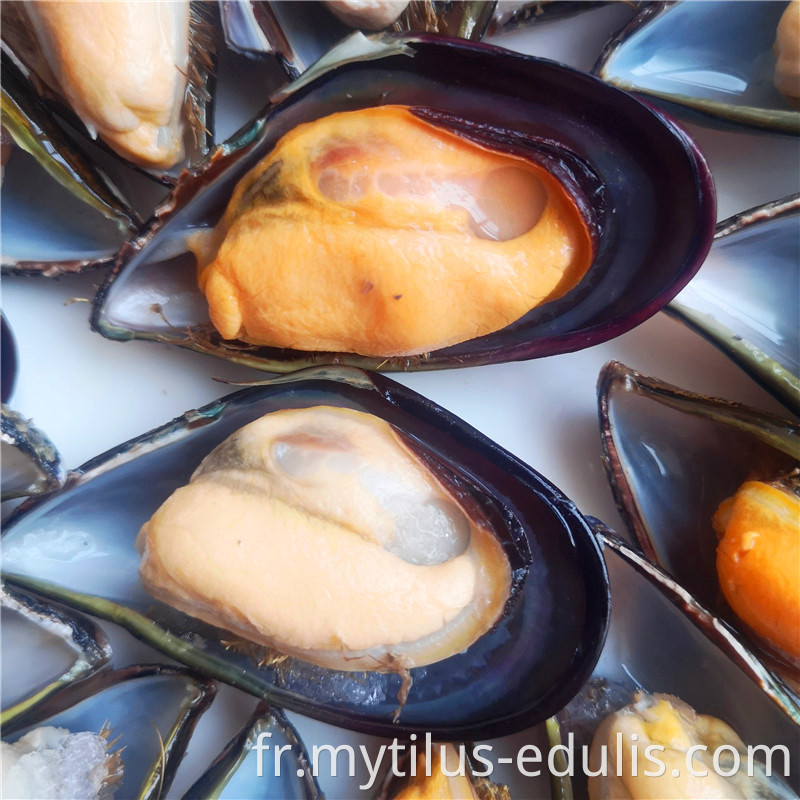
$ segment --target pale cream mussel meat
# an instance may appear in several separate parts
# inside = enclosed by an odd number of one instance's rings
[[[399,17],[409,4],[406,0],[325,0],[326,7],[340,19],[344,22],[354,27],[372,30],[379,30],[390,25]]]
[[[800,0],[791,0],[780,19],[776,32],[775,42],[773,48],[777,59],[773,81],[776,87],[786,99],[789,104],[796,108],[800,107]]]
[[[755,759],[750,764],[747,746],[732,727],[719,718],[698,712],[683,700],[669,695],[636,691],[633,702],[603,719],[593,738],[589,762],[591,771],[595,774],[605,767],[606,774],[589,776],[589,800],[641,800],[654,797],[679,797],[687,800],[764,798],[768,800],[792,800],[798,796],[779,777],[768,775],[774,771]],[[653,761],[643,756],[649,749]]]
[[[161,174],[183,160],[186,122],[200,148],[204,150],[207,124],[205,106],[210,99],[207,84],[213,56],[213,33],[207,18],[210,6],[186,1],[145,3],[127,2],[11,2],[3,4],[3,45],[42,96],[69,106],[93,138],[100,137],[111,149],[133,164]]]
[[[143,555],[139,573],[150,594],[184,611],[249,639],[319,665],[342,670],[401,670],[433,663],[466,649],[497,622],[504,610],[511,588],[511,568],[497,537],[468,498],[457,497],[441,483],[434,469],[414,455],[388,423],[363,412],[325,406],[273,412],[241,429],[205,458],[186,487],[178,488],[142,528],[138,543]]]

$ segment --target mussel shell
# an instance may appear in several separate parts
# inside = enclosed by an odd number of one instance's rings
[[[2,451],[2,492],[0,496],[4,500],[46,493],[62,485],[66,477],[59,452],[45,434],[22,415],[3,404],[0,410],[0,447]]]
[[[3,51],[2,56],[3,84],[2,89],[2,119],[4,127],[18,146],[27,151],[64,186],[83,202],[87,203],[110,220],[114,221],[123,233],[133,234],[142,221],[133,209],[128,206],[118,189],[101,169],[77,149],[25,80],[16,64]]]
[[[574,733],[575,767],[572,777],[574,797],[586,797],[586,779],[580,758],[580,745],[590,745],[594,732],[606,715],[628,704],[635,689],[675,695],[693,706],[698,713],[711,714],[730,724],[748,745],[786,746],[790,754],[791,776],[785,779],[797,790],[800,786],[800,772],[793,760],[800,740],[800,706],[786,693],[786,689],[745,652],[725,626],[687,591],[607,529],[597,523],[610,576],[613,610],[607,642],[591,680],[571,702],[556,715],[564,744],[569,733]],[[776,756],[772,770],[782,776],[780,756]]]
[[[16,343],[10,327],[4,315],[0,314],[0,402],[7,403],[13,393],[16,381],[18,369],[18,360]]]
[[[800,418],[800,303],[796,302],[800,294],[800,193],[749,209],[719,222],[713,245],[701,272],[664,310],[706,338],[737,363],[793,413]]]
[[[0,223],[2,234],[2,274],[38,274],[52,277],[111,264],[117,251],[141,223],[141,219],[100,165],[74,142],[24,80],[15,64],[2,52],[2,121],[14,142],[8,162],[5,166],[2,187],[3,214]]]
[[[79,613],[42,600],[26,592],[20,591],[7,584],[0,585],[0,602],[2,606],[2,639],[4,653],[12,652],[26,663],[26,670],[8,670],[4,672],[1,723],[6,726],[22,714],[26,714],[64,686],[86,678],[106,666],[111,658],[111,649],[105,633],[91,620]]]
[[[771,656],[749,633],[721,597],[716,568],[717,537],[710,523],[720,502],[733,495],[745,480],[761,480],[770,482],[800,465],[800,424],[727,401],[701,396],[644,376],[614,361],[606,366],[598,379],[598,398],[605,467],[621,514],[632,537],[650,560],[659,565],[735,631],[754,659],[763,661],[769,669],[791,679],[796,672]],[[800,700],[795,713],[800,722]]]
[[[184,800],[195,800],[199,798],[217,798],[221,800],[240,800],[245,797],[251,800],[324,800],[324,796],[314,775],[307,751],[296,730],[281,711],[261,702],[244,726],[230,741],[210,766],[191,786],[184,795]],[[263,775],[258,776],[258,757],[253,747],[262,733],[268,733],[269,750],[261,751]],[[280,752],[280,769],[276,770],[275,758],[276,747],[291,747]]]
[[[787,4],[780,2],[728,2],[722,0],[703,2],[648,2],[631,22],[609,41],[594,68],[593,73],[615,86],[646,95],[673,113],[696,115],[703,122],[725,127],[740,125],[781,133],[800,133],[800,111],[793,110],[771,82],[776,59],[772,51],[779,19]]]
[[[605,569],[596,541],[574,505],[537,473],[442,408],[386,378],[347,368],[316,368],[241,391],[126,444],[84,465],[70,487],[38,503],[27,502],[5,529],[3,566],[15,581],[101,617],[111,618],[168,655],[283,707],[351,729],[393,737],[428,731],[440,740],[497,737],[528,727],[556,711],[575,693],[590,672],[603,641],[609,610]],[[264,649],[229,644],[232,636],[153,600],[138,582],[136,532],[175,488],[185,483],[204,456],[236,429],[272,410],[321,404],[355,408],[380,416],[396,426],[426,456],[440,463],[491,514],[515,574],[516,588],[498,624],[465,651],[440,662],[410,671],[414,685],[395,725],[391,717],[399,709],[400,674],[336,672],[296,661],[257,666]],[[52,539],[56,518],[58,535],[72,532],[92,558],[67,560],[39,546]]]
[[[213,682],[180,668],[160,665],[137,665],[118,670],[101,672],[86,680],[60,690],[31,712],[4,726],[3,740],[15,741],[31,729],[43,726],[65,727],[72,732],[88,731],[99,733],[106,724],[110,727],[112,737],[121,737],[109,750],[122,749],[123,777],[116,790],[116,797],[136,797],[142,800],[155,800],[166,795],[197,723],[214,698],[216,686]]]
[[[120,249],[132,231],[122,231],[113,219],[105,218],[88,204],[76,201],[76,195],[53,180],[41,164],[26,153],[16,151],[10,158],[3,183],[2,242],[3,246],[2,273],[56,277],[111,265]],[[263,109],[270,92],[286,83],[286,77],[276,65],[262,62],[252,63],[224,47],[214,4],[196,1],[211,26],[210,37],[218,41],[213,75],[205,74],[207,97],[203,93],[197,115],[204,127],[197,151],[191,155],[190,162],[196,164],[204,160],[208,151],[247,123]],[[97,191],[96,181],[83,169],[87,163],[108,175],[124,197],[137,226],[152,215],[154,208],[163,201],[167,188],[148,172],[125,161],[100,140],[94,142],[80,132],[83,125],[74,119],[71,124],[49,105],[45,109],[48,119],[44,130],[58,128],[59,150],[69,149],[79,164],[72,170],[73,188],[81,183],[78,194]],[[160,175],[165,184],[174,184],[183,166],[179,165]],[[10,74],[4,69],[3,82],[5,88]]]
[[[515,30],[522,27],[547,21],[560,19],[600,7],[608,4],[606,0],[584,0],[578,3],[571,0],[539,0],[535,2],[505,2],[501,0],[497,4],[493,17],[488,27],[487,34],[493,36]]]
[[[285,371],[317,363],[343,363],[389,370],[432,369],[518,360],[576,350],[620,335],[656,312],[686,284],[704,259],[713,234],[715,211],[713,187],[705,161],[691,140],[673,123],[630,96],[565,66],[483,45],[423,36],[368,40],[373,54],[349,57],[345,48],[335,69],[313,69],[296,83],[294,91],[259,123],[216,153],[205,170],[184,177],[141,235],[124,246],[111,276],[96,297],[92,326],[110,339],[142,338],[173,343],[264,369]],[[446,127],[472,125],[473,135],[485,141],[492,136],[500,149],[523,149],[551,167],[560,163],[562,175],[571,170],[593,213],[598,239],[595,262],[581,284],[563,298],[539,307],[499,332],[418,357],[381,359],[338,353],[312,353],[227,343],[210,327],[204,299],[196,287],[194,258],[183,253],[188,229],[216,224],[238,179],[272,148],[279,137],[297,125],[332,113],[385,103],[405,104],[424,109]],[[174,301],[154,309],[144,295],[156,285]]]

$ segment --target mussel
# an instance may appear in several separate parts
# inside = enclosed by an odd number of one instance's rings
[[[603,543],[614,603],[608,638],[593,676],[549,725],[552,743],[558,747],[550,756],[561,755],[559,768],[553,771],[554,797],[609,798],[654,797],[688,797],[692,782],[677,751],[685,748],[687,736],[697,735],[682,728],[692,717],[684,704],[707,716],[702,734],[737,732],[736,745],[743,741],[754,748],[749,754],[751,762],[737,750],[742,770],[763,771],[763,763],[771,766],[772,780],[758,780],[743,790],[744,797],[795,797],[800,781],[794,758],[800,736],[800,707],[781,682],[770,676],[717,617],[673,579],[599,523],[595,526]],[[687,779],[687,783],[645,785],[644,794],[637,795],[631,782],[613,780],[616,772],[624,779],[633,762],[633,734],[638,734],[638,776],[661,769],[646,758],[646,753],[670,765],[664,769],[664,778]],[[725,741],[711,736],[704,757],[696,749],[698,772],[716,755],[721,770],[733,776],[731,747],[718,748]],[[604,720],[635,702],[637,691],[662,696],[642,701],[640,712],[646,721],[637,732],[637,719],[626,715],[612,732],[612,742],[606,737],[614,719],[601,730]],[[737,797],[736,788],[729,786],[710,797]],[[603,769],[601,744],[607,744],[604,775],[588,776]],[[645,750],[660,739],[664,750]],[[596,741],[595,761],[592,757],[592,740]]]
[[[440,800],[511,800],[511,795],[507,786],[496,783],[484,776],[476,776],[472,761],[465,745],[441,744],[428,742],[423,746],[417,746],[415,754],[408,753],[401,759],[397,770],[393,769],[387,772],[377,800],[421,800],[425,798],[436,798]],[[479,764],[480,768],[485,769],[485,764]]]
[[[601,78],[621,88],[644,94],[677,113],[699,115],[702,121],[725,125],[744,125],[769,131],[797,134],[800,130],[800,114],[772,82],[777,60],[773,48],[781,16],[789,4],[781,2],[768,3],[752,2],[733,3],[717,1],[698,3],[648,2],[631,22],[608,42],[593,71]],[[796,46],[796,24],[789,35]]]
[[[210,766],[191,786],[183,796],[187,800],[191,798],[212,797],[222,800],[239,800],[243,798],[274,800],[289,798],[293,800],[324,800],[324,796],[314,774],[306,748],[295,729],[280,709],[272,707],[262,702],[256,708],[241,730],[232,738]]]
[[[2,399],[0,406],[0,453],[2,457],[2,499],[7,500],[46,492],[61,485],[66,478],[59,452],[44,433],[33,425],[31,421],[5,404],[12,395],[17,376],[18,362],[17,349],[13,334],[4,315],[0,320],[1,343],[0,360],[2,371],[0,378],[0,392]]]
[[[224,47],[215,2],[92,3],[11,1],[3,4],[3,123],[20,147],[12,149],[3,185],[2,272],[55,276],[110,264],[123,243],[163,198],[181,170],[204,161],[216,137],[220,141],[241,127],[263,108],[269,93],[287,80],[276,65],[242,59]],[[78,102],[89,126],[102,134],[93,139],[40,50],[28,12],[41,19],[50,14],[83,16],[98,8],[98,22],[111,22],[111,38],[127,44],[119,54],[120,74],[110,79],[111,68],[98,71],[99,57],[93,51],[108,44],[108,27],[91,25],[73,32],[73,41],[51,51],[60,77],[74,72]],[[166,52],[171,38],[189,47],[179,55],[161,54],[156,58],[148,47],[162,43]],[[43,23],[49,39],[60,43],[65,31]],[[74,69],[60,66],[61,60],[72,58],[67,49],[75,55]],[[103,139],[103,133],[119,143],[116,151]],[[130,150],[130,144],[142,151],[140,160]],[[100,95],[101,110],[90,108]],[[144,64],[134,67],[137,57],[144,56]],[[182,159],[173,167],[164,166],[173,159]],[[125,28],[128,36],[116,35]]]
[[[204,4],[182,0],[166,3],[77,3],[57,2],[7,2],[3,8],[3,49],[11,55],[41,95],[69,107],[93,138],[99,137],[119,155],[139,166],[164,171],[184,160],[184,120],[189,119],[196,141],[204,144],[207,131],[205,105],[210,98],[206,87],[213,58],[213,41]]]
[[[792,106],[797,107],[800,103],[800,44],[798,44],[797,30],[800,25],[800,2],[796,0],[790,0],[779,22],[773,47],[777,59],[773,81],[776,87]]]
[[[73,486],[39,503],[29,502],[9,523],[4,537],[4,569],[15,581],[103,617],[110,616],[159,649],[213,676],[300,713],[352,729],[395,737],[424,731],[443,741],[503,735],[530,726],[561,707],[587,677],[604,636],[608,603],[602,559],[588,527],[573,505],[542,477],[440,407],[388,379],[349,368],[318,368],[265,382],[185,416],[87,464]],[[150,597],[137,576],[140,559],[134,544],[137,532],[177,488],[186,485],[198,464],[236,431],[262,417],[275,420],[319,406],[331,407],[338,427],[356,411],[373,415],[380,430],[390,425],[417,461],[424,464],[474,518],[488,521],[509,568],[512,590],[498,617],[476,641],[438,660],[402,671],[378,660],[359,664],[360,671],[333,669],[241,638],[240,631],[214,627]],[[209,471],[194,482],[217,480],[233,488],[244,488],[241,449],[226,445],[206,463]],[[285,447],[292,442],[277,442],[273,452],[296,474],[312,468],[322,443],[306,440],[303,446]],[[435,518],[450,501],[436,489],[430,510]],[[225,558],[236,561],[236,534]],[[479,543],[483,535],[472,528],[470,535]],[[257,597],[264,586],[249,586]],[[309,632],[319,620],[308,619]],[[251,478],[263,486],[266,477]]]
[[[405,9],[408,4],[405,0],[325,0],[326,7],[345,23],[358,28],[378,30],[386,27],[395,21]]]
[[[29,419],[3,404],[0,408],[0,452],[2,452],[2,500],[46,493],[62,485],[67,477],[58,450],[41,430],[35,427]]]
[[[4,314],[0,313],[0,402],[6,403],[10,400],[16,383],[18,368],[18,356],[15,338]]]
[[[138,337],[170,342],[268,369],[283,371],[314,363],[347,363],[391,369],[438,368],[526,358],[574,350],[618,335],[656,311],[687,282],[707,253],[714,216],[713,188],[703,157],[682,131],[634,98],[563,66],[497,49],[421,36],[349,40],[296,82],[273,111],[220,150],[204,171],[184,176],[147,228],[123,249],[113,274],[97,296],[92,326],[110,338]],[[279,139],[298,126],[335,114],[386,105],[407,106],[413,115],[451,135],[538,165],[566,188],[592,236],[594,257],[586,274],[566,294],[520,316],[520,309],[507,314],[505,327],[492,333],[478,321],[467,342],[452,344],[454,337],[435,337],[425,343],[382,350],[384,355],[361,356],[345,351],[320,352],[316,347],[336,347],[335,342],[306,342],[307,351],[286,348],[293,341],[282,339],[269,348],[225,339],[210,325],[204,301],[195,284],[195,260],[186,254],[188,235],[217,225],[238,181],[274,149]],[[312,307],[331,301],[330,283],[312,281],[305,301]],[[269,318],[273,298],[277,309],[282,298],[260,297],[264,317]],[[153,309],[153,287],[170,300]],[[354,288],[369,297],[369,276]],[[401,307],[400,289],[386,301]],[[297,264],[295,274],[301,276],[308,265]],[[228,337],[236,326],[221,326]]]
[[[796,415],[800,417],[800,309],[794,301],[800,290],[800,193],[742,211],[718,223],[714,243],[700,273],[664,310],[686,323],[734,360]]]
[[[630,800],[671,795],[689,800],[722,797],[732,800],[758,797],[770,800],[792,800],[798,796],[773,773],[772,757],[768,766],[759,762],[731,726],[716,717],[698,712],[687,703],[673,696],[636,691],[632,703],[614,712],[603,720],[593,738],[589,761],[589,800]]]
[[[720,617],[720,624],[736,628],[742,650],[786,681],[797,695],[797,671],[791,651],[797,647],[796,608],[800,601],[793,562],[800,540],[797,503],[788,495],[785,509],[781,494],[775,501],[772,483],[792,483],[792,474],[800,465],[800,425],[729,401],[701,396],[640,374],[613,361],[603,371],[598,381],[598,396],[606,469],[619,507],[631,534],[646,554]],[[773,530],[755,531],[757,519],[765,522],[772,508],[780,512]],[[736,511],[728,501],[747,483],[754,484]],[[721,532],[732,522],[729,540],[721,545],[714,529],[714,516]],[[765,647],[761,637],[768,633],[782,644]],[[732,598],[730,606],[721,595]],[[748,560],[748,546],[754,558]]]
[[[2,607],[3,647],[7,653],[12,653],[29,667],[25,669],[5,669],[2,690],[2,709],[0,723],[5,726],[45,701],[62,687],[87,678],[107,665],[111,657],[111,649],[105,633],[89,619],[78,613],[46,602],[4,583],[0,588],[0,603]]]
[[[394,32],[433,33],[479,41],[483,38],[495,7],[495,0],[413,0],[407,3],[400,0],[357,0],[347,3],[292,3],[255,0],[223,0],[221,6],[226,42],[233,50],[250,56],[273,55],[290,78],[296,78],[352,32],[354,28],[366,30],[385,28]],[[342,8],[349,5],[355,13],[348,17],[336,13],[336,6]]]
[[[800,574],[796,567],[800,558],[800,469],[795,469],[792,474],[771,482],[753,480],[744,482],[732,496],[722,501],[712,520],[712,525],[719,538],[716,566],[721,590],[728,604],[737,616],[758,638],[792,664],[800,667]]]
[[[71,731],[64,727],[43,726],[30,730],[13,743],[2,742],[2,792],[5,797],[23,798],[51,796],[54,787],[59,791],[58,797],[81,797],[90,800],[112,800],[124,774],[124,763],[118,741],[107,724],[98,731]]]
[[[142,528],[136,544],[143,554],[139,572],[149,593],[191,615],[306,661],[339,670],[402,670],[434,663],[463,651],[494,626],[504,611],[511,594],[511,568],[489,520],[466,498],[462,500],[407,448],[391,426],[373,415],[341,408],[319,406],[273,412],[235,432],[201,462],[188,484],[173,493]]]

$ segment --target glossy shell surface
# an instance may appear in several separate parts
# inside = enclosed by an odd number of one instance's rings
[[[4,405],[0,408],[0,451],[2,455],[2,500],[47,493],[63,484],[66,477],[59,453],[46,435],[22,415]]]
[[[282,103],[238,140],[230,142],[217,153],[204,171],[181,181],[146,230],[123,249],[113,274],[97,296],[92,326],[111,339],[143,338],[173,343],[264,369],[283,371],[318,363],[344,363],[389,370],[446,368],[524,359],[576,350],[620,335],[656,312],[688,282],[706,255],[714,225],[714,193],[707,167],[695,145],[676,125],[630,96],[561,65],[486,46],[430,37],[361,40],[344,44],[327,62],[304,75]],[[314,353],[247,346],[222,340],[209,324],[205,301],[196,286],[194,258],[183,253],[187,230],[216,224],[238,179],[273,147],[278,138],[296,125],[331,113],[387,103],[423,108],[434,123],[480,138],[495,138],[501,148],[528,153],[555,171],[570,172],[601,219],[595,262],[582,282],[563,298],[535,309],[499,332],[417,357],[380,359],[340,353]],[[512,118],[514,130],[502,129]]]
[[[31,130],[46,148],[51,146],[46,133],[55,127],[61,153],[66,148],[77,156],[78,164],[59,163],[57,170],[66,171],[72,190],[57,182],[36,158],[18,147],[13,148],[6,166],[2,189],[3,212],[1,221],[3,273],[56,277],[111,265],[118,251],[133,231],[123,230],[108,211],[104,214],[75,196],[98,189],[96,179],[89,178],[81,165],[90,164],[93,171],[104,172],[125,200],[115,216],[130,216],[137,225],[150,216],[167,191],[165,184],[174,183],[183,166],[153,175],[124,161],[101,142],[92,142],[86,134],[78,133],[83,124],[73,118],[71,123],[48,107],[48,123],[34,125]],[[204,26],[218,45],[213,73],[205,86],[212,101],[201,100],[198,116],[208,130],[207,141],[194,148],[193,136],[187,135],[190,153],[188,162],[196,166],[214,144],[223,141],[254,117],[267,103],[269,93],[284,84],[287,78],[276,64],[250,61],[225,47],[213,3],[199,3],[207,17]],[[8,81],[4,71],[4,89]]]
[[[18,367],[18,359],[17,348],[13,333],[4,315],[0,315],[0,399],[1,403],[7,403],[12,395],[16,382]]]
[[[644,553],[736,631],[744,647],[790,683],[797,693],[796,672],[769,655],[749,636],[720,595],[716,566],[717,536],[710,521],[721,502],[734,494],[743,482],[750,479],[773,480],[800,465],[800,428],[799,424],[719,399],[703,397],[639,374],[613,361],[599,377],[598,396],[606,469],[623,518]],[[799,718],[800,701],[795,696],[793,713]]]
[[[800,134],[800,111],[794,110],[773,84],[776,57],[772,49],[779,20],[788,3],[774,2],[710,0],[706,2],[648,2],[631,22],[609,42],[594,69],[595,74],[615,86],[647,96],[670,110],[699,114],[704,121],[725,125],[744,125],[769,131]]]
[[[240,800],[245,797],[251,800],[324,800],[324,796],[313,776],[308,754],[295,729],[280,710],[260,703],[242,729],[235,735],[205,772],[193,783],[184,796],[184,800],[202,797],[213,797],[222,800]],[[261,751],[259,776],[259,754],[254,747],[259,741],[259,736],[262,743],[267,743],[270,747]],[[279,770],[276,765],[276,751],[278,747],[284,748],[277,757],[281,762]]]
[[[666,308],[666,312],[684,322],[728,355],[796,415],[800,417],[800,303],[796,302],[800,294],[800,193],[750,209],[718,223],[714,243],[702,269],[691,282]]]
[[[111,650],[105,633],[90,620],[79,613],[46,602],[30,594],[16,589],[7,583],[0,587],[0,602],[2,606],[2,646],[21,653],[28,668],[22,674],[7,671],[3,677],[0,723],[5,726],[46,700],[63,686],[84,679],[104,667],[111,659]]]
[[[307,3],[267,2],[260,0],[224,0],[221,4],[222,22],[228,46],[234,50],[252,56],[273,55],[288,75],[293,78],[298,76],[356,28],[362,27],[357,24],[349,25],[343,21],[321,2]],[[386,26],[387,31],[420,33],[428,32],[460,37],[477,41],[483,38],[495,7],[495,0],[468,0],[456,3],[445,0],[411,0],[397,20]]]
[[[102,617],[111,618],[169,655],[204,672],[295,711],[348,728],[391,736],[430,731],[439,739],[482,738],[510,733],[541,721],[568,701],[589,673],[603,641],[608,614],[606,575],[596,542],[574,505],[538,474],[442,408],[383,377],[349,369],[314,369],[249,389],[187,415],[84,465],[68,489],[20,510],[4,535],[4,567],[15,581]],[[339,672],[277,657],[153,600],[142,588],[137,573],[139,557],[133,542],[140,527],[175,488],[185,483],[202,458],[236,429],[274,409],[322,404],[362,409],[390,421],[429,457],[440,462],[493,521],[515,574],[516,588],[498,625],[463,652],[437,663],[410,671],[412,684],[405,704],[397,697],[403,684],[399,674]],[[55,519],[79,552],[44,548],[53,537]]]

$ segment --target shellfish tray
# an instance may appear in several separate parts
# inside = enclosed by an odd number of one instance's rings
[[[417,34],[338,53],[298,78],[318,54],[313,43],[349,32],[343,23],[319,24],[317,2],[263,3],[289,38],[265,55],[225,48],[221,21],[232,43],[240,10],[261,5],[237,0],[212,4],[220,27],[212,138],[225,143],[212,160],[159,184],[92,144],[82,145],[135,198],[136,220],[120,234],[41,172],[29,154],[13,152],[2,184],[3,442],[47,463],[34,497],[3,501],[2,725],[4,741],[40,724],[109,725],[129,752],[144,742],[117,797],[377,798],[391,766],[391,741],[484,744],[493,782],[508,785],[511,798],[566,798],[567,784],[546,769],[556,723],[585,744],[584,709],[626,705],[602,694],[609,686],[673,695],[731,725],[747,744],[800,751],[800,682],[794,667],[760,648],[719,596],[713,565],[712,511],[763,463],[784,475],[800,463],[800,170],[798,117],[763,85],[768,54],[737,38],[756,26],[758,3],[735,0],[694,4],[721,13],[729,40],[707,35],[713,58],[687,33],[686,65],[673,63],[671,3],[538,3],[490,25],[481,3],[462,3],[486,30],[481,45]],[[411,106],[416,93],[447,105],[440,115],[475,114],[492,130],[581,155],[567,169],[587,204],[598,261],[578,288],[486,337],[388,357],[225,342],[213,329],[184,246],[187,234],[225,211],[213,194],[243,176],[293,125],[331,113],[394,100]],[[305,663],[246,642],[149,596],[139,581],[136,535],[161,504],[228,435],[265,413],[320,405],[369,412],[391,423],[410,450],[497,527],[512,585],[501,619],[442,661],[370,670]],[[16,454],[3,449],[3,485],[18,484]],[[268,749],[253,746],[268,740],[287,749],[278,778]],[[759,68],[759,76],[743,75],[732,54],[738,48]],[[586,797],[579,752],[570,792]],[[566,99],[549,115],[547,93],[558,90]],[[302,604],[316,587],[302,584],[290,602]],[[614,113],[630,121],[623,145],[612,133],[624,127]],[[786,780],[800,792],[800,760]],[[544,109],[546,132],[536,139],[536,116]],[[543,754],[541,765],[524,759],[533,747]],[[619,233],[638,220],[637,235]]]

